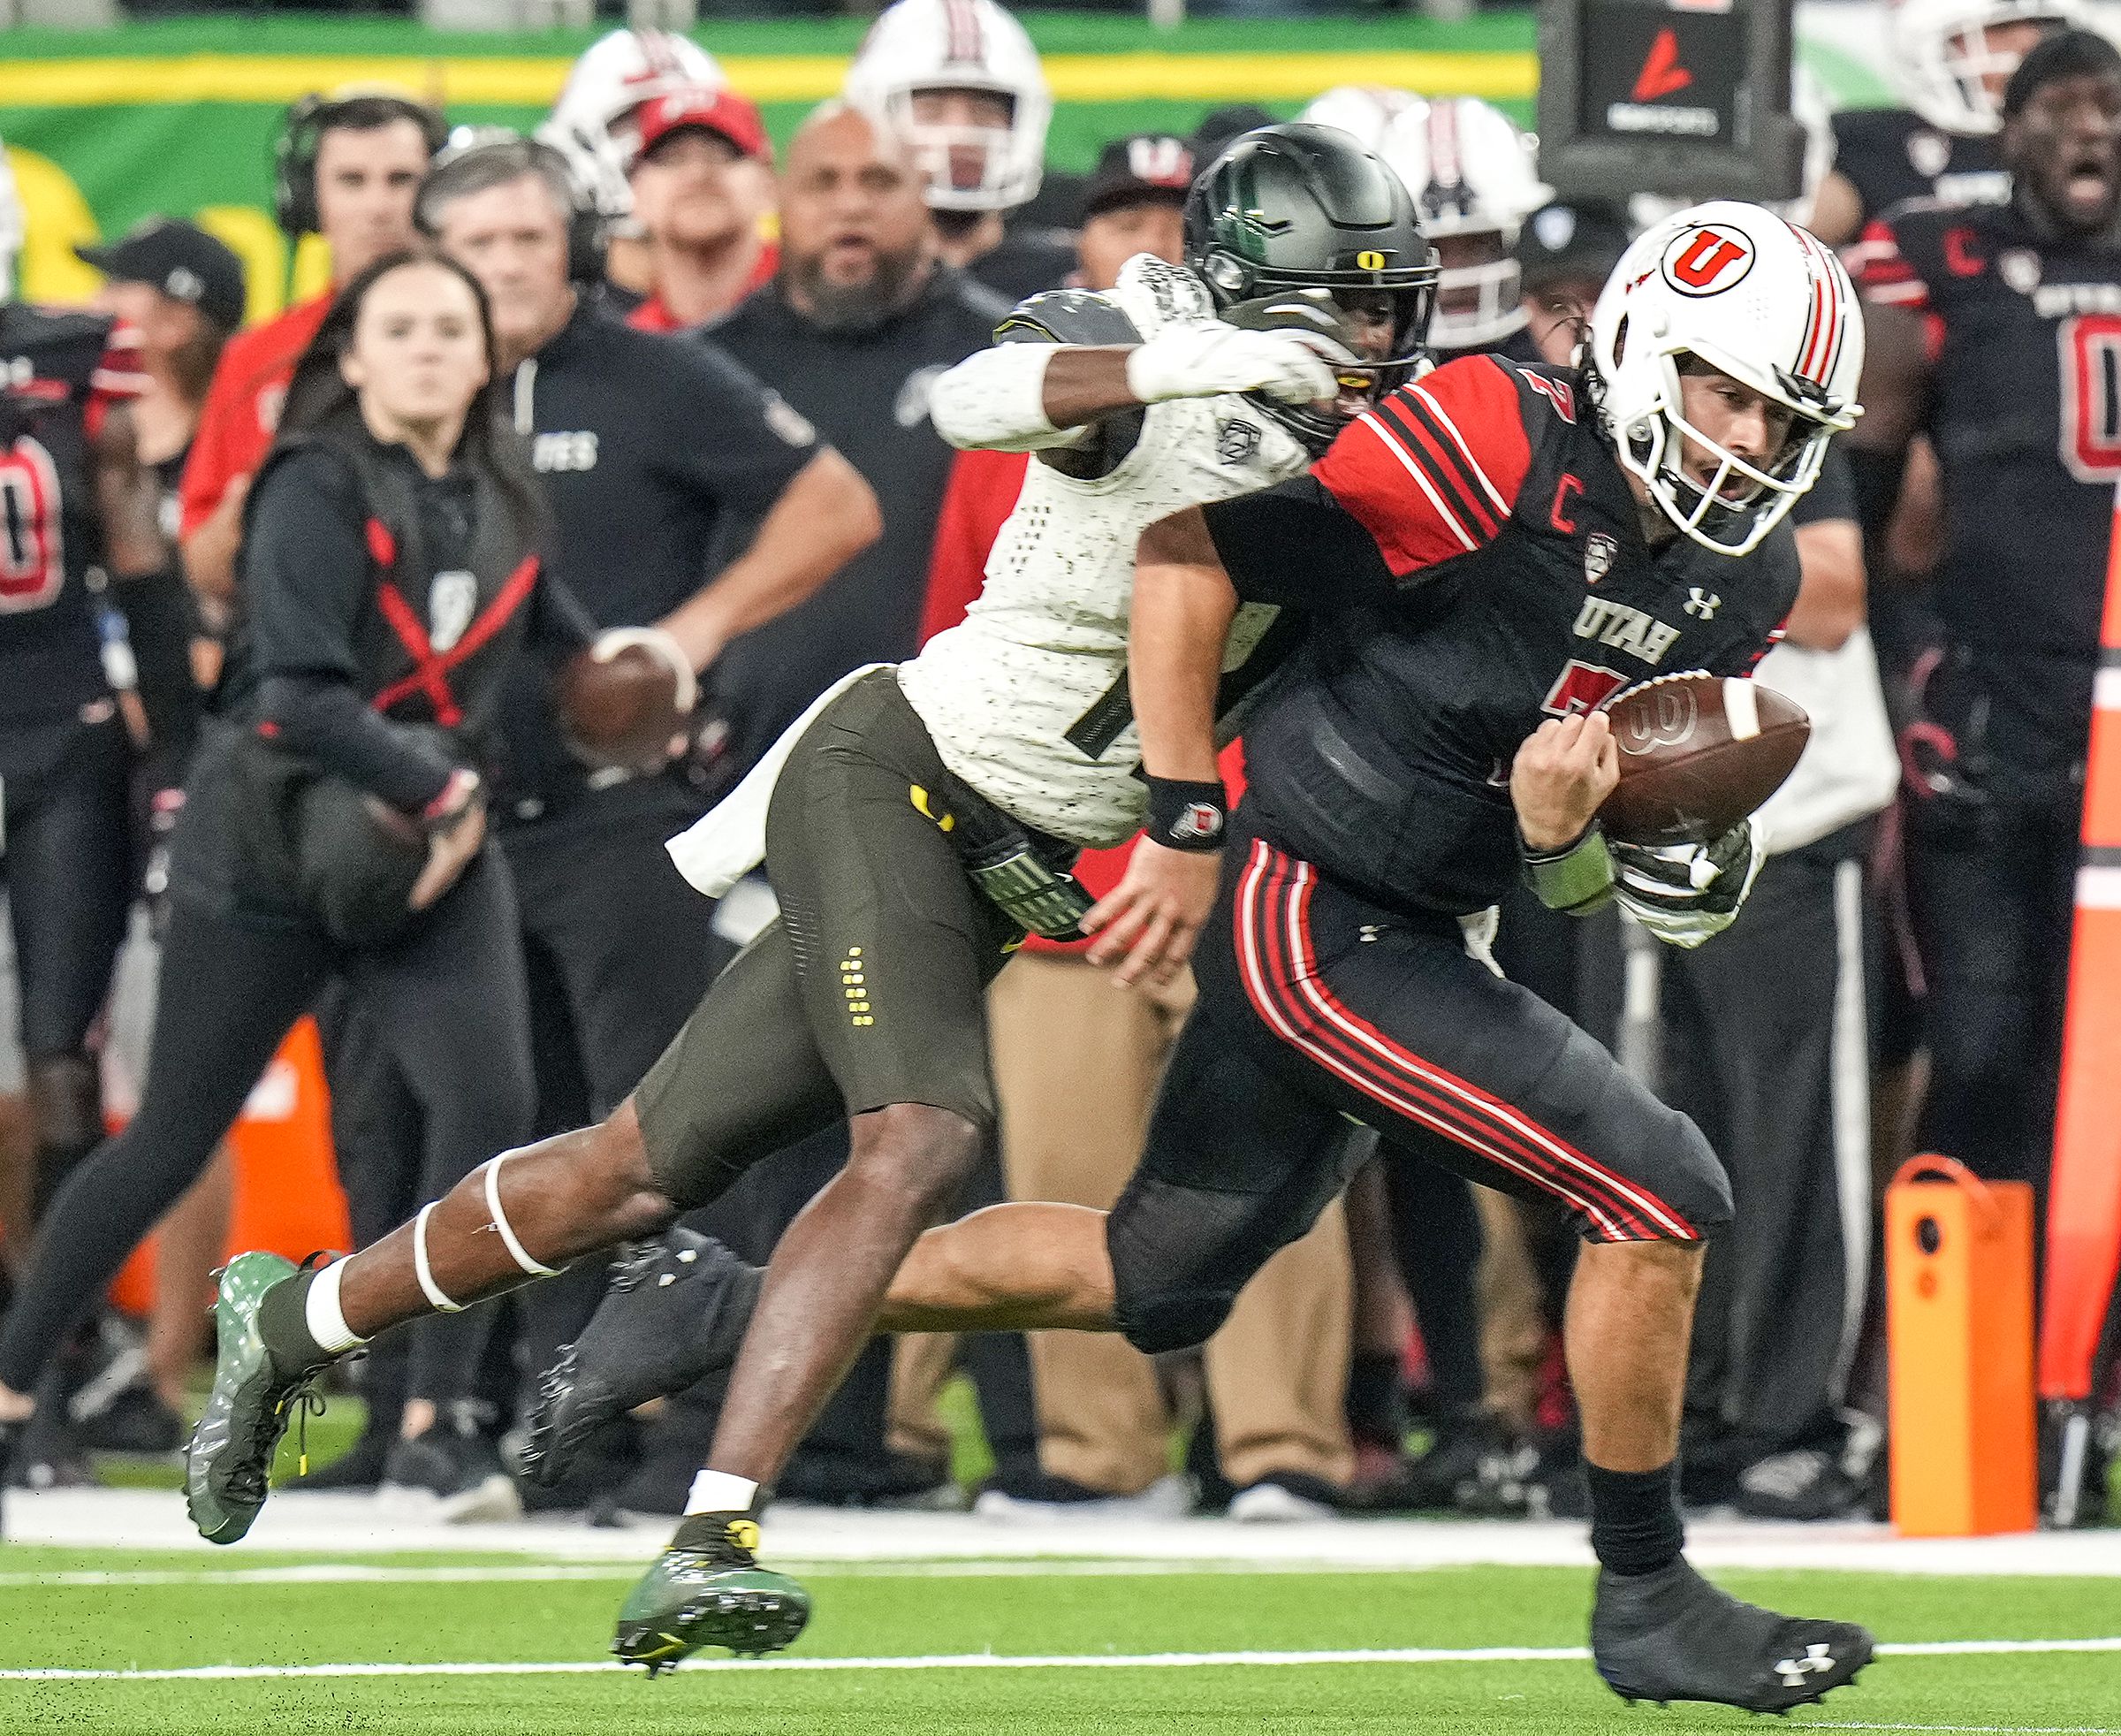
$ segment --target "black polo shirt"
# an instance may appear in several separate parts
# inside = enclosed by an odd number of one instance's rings
[[[940,267],[910,304],[874,330],[857,332],[821,331],[784,300],[778,282],[759,290],[710,333],[805,416],[861,471],[877,493],[885,525],[880,539],[805,604],[734,643],[711,674],[716,700],[730,727],[724,765],[733,773],[749,765],[835,679],[866,662],[902,660],[916,649],[934,529],[954,454],[929,421],[928,395],[937,377],[968,355],[988,346],[1009,305],[954,270]]]
[[[820,450],[815,430],[714,345],[630,329],[603,309],[584,304],[555,338],[518,368],[512,392],[517,428],[528,438],[556,519],[551,567],[600,627],[651,624],[693,596],[743,544],[782,491]],[[558,819],[597,796],[589,811],[668,804],[674,817],[703,811],[702,773],[685,764],[659,777],[624,780],[592,774],[569,754],[554,723],[546,674],[526,666],[511,684],[506,720],[509,750],[499,813],[516,823]]]

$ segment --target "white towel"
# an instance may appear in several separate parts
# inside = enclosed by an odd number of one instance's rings
[[[845,690],[871,673],[892,666],[873,663],[854,671],[830,687],[789,727],[734,789],[693,826],[667,841],[665,848],[682,877],[703,895],[718,899],[764,860],[766,818],[772,792],[790,752],[817,716]]]

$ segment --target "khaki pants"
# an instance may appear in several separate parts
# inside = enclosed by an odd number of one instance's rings
[[[1195,996],[1190,973],[1163,989],[1124,989],[1077,956],[1026,951],[1007,966],[989,993],[992,1045],[1001,1117],[1003,1171],[1011,1197],[1110,1208],[1136,1166],[1164,1062]],[[1343,1410],[1350,1332],[1351,1281],[1344,1216],[1336,1200],[1308,1235],[1274,1256],[1241,1294],[1228,1321],[1205,1348],[1205,1374],[1224,1473],[1241,1489],[1274,1472],[1298,1473],[1342,1487],[1353,1472]],[[1167,1472],[1169,1421],[1152,1363],[1115,1335],[1045,1331],[1030,1335],[1044,1467],[1052,1474],[1111,1494],[1136,1494]]]

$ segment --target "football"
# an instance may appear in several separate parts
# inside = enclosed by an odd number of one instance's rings
[[[1621,841],[1650,845],[1704,842],[1719,836],[1751,814],[1783,784],[1796,765],[1810,735],[1809,720],[1802,707],[1784,695],[1753,681],[1694,672],[1665,675],[1621,691],[1602,705],[1611,719],[1620,758],[1619,782],[1599,812],[1607,835]]]
[[[686,727],[677,674],[666,661],[642,644],[626,644],[600,658],[587,651],[575,655],[557,673],[555,703],[570,745],[578,757],[593,766],[644,770],[658,767],[669,758],[674,737]]]

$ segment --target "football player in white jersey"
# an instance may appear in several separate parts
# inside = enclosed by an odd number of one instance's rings
[[[765,1489],[870,1333],[877,1303],[913,1238],[946,1212],[994,1125],[983,990],[1027,930],[1063,936],[1099,916],[1066,871],[1079,848],[1121,841],[1147,819],[1156,870],[1117,895],[1135,964],[1176,963],[1190,939],[1183,901],[1213,888],[1224,795],[1211,765],[1138,767],[1127,676],[1135,547],[1141,529],[1185,503],[1222,499],[1296,476],[1346,420],[1412,370],[1433,302],[1435,267],[1403,185],[1373,156],[1334,130],[1289,125],[1247,134],[1208,167],[1188,205],[1188,270],[1137,259],[1112,294],[1034,297],[1004,325],[1005,341],[938,387],[931,413],[955,439],[1040,452],[973,616],[902,667],[861,670],[827,693],[673,855],[694,884],[712,895],[764,860],[783,912],[718,979],[690,1023],[627,1100],[601,1125],[502,1154],[383,1242],[316,1272],[257,1253],[231,1262],[217,1302],[222,1361],[186,1468],[193,1518],[215,1542],[240,1537],[264,1498],[264,1467],[309,1380],[381,1329],[497,1294],[627,1238],[655,1235],[766,1157],[840,1117],[851,1120],[851,1161],[787,1230],[764,1277],[688,1245],[627,1293],[653,1302],[559,1371],[536,1420],[542,1458],[555,1460],[588,1420],[687,1384],[691,1359],[726,1363],[732,1341],[712,1327],[751,1313],[711,1456],[675,1538],[621,1610],[615,1651],[658,1670],[711,1643],[756,1653],[786,1646],[808,1620],[808,1594],[756,1562]],[[1156,635],[1191,646],[1180,610],[1156,619]],[[1143,705],[1202,703],[1144,681]],[[660,1283],[720,1263],[718,1283]]]

